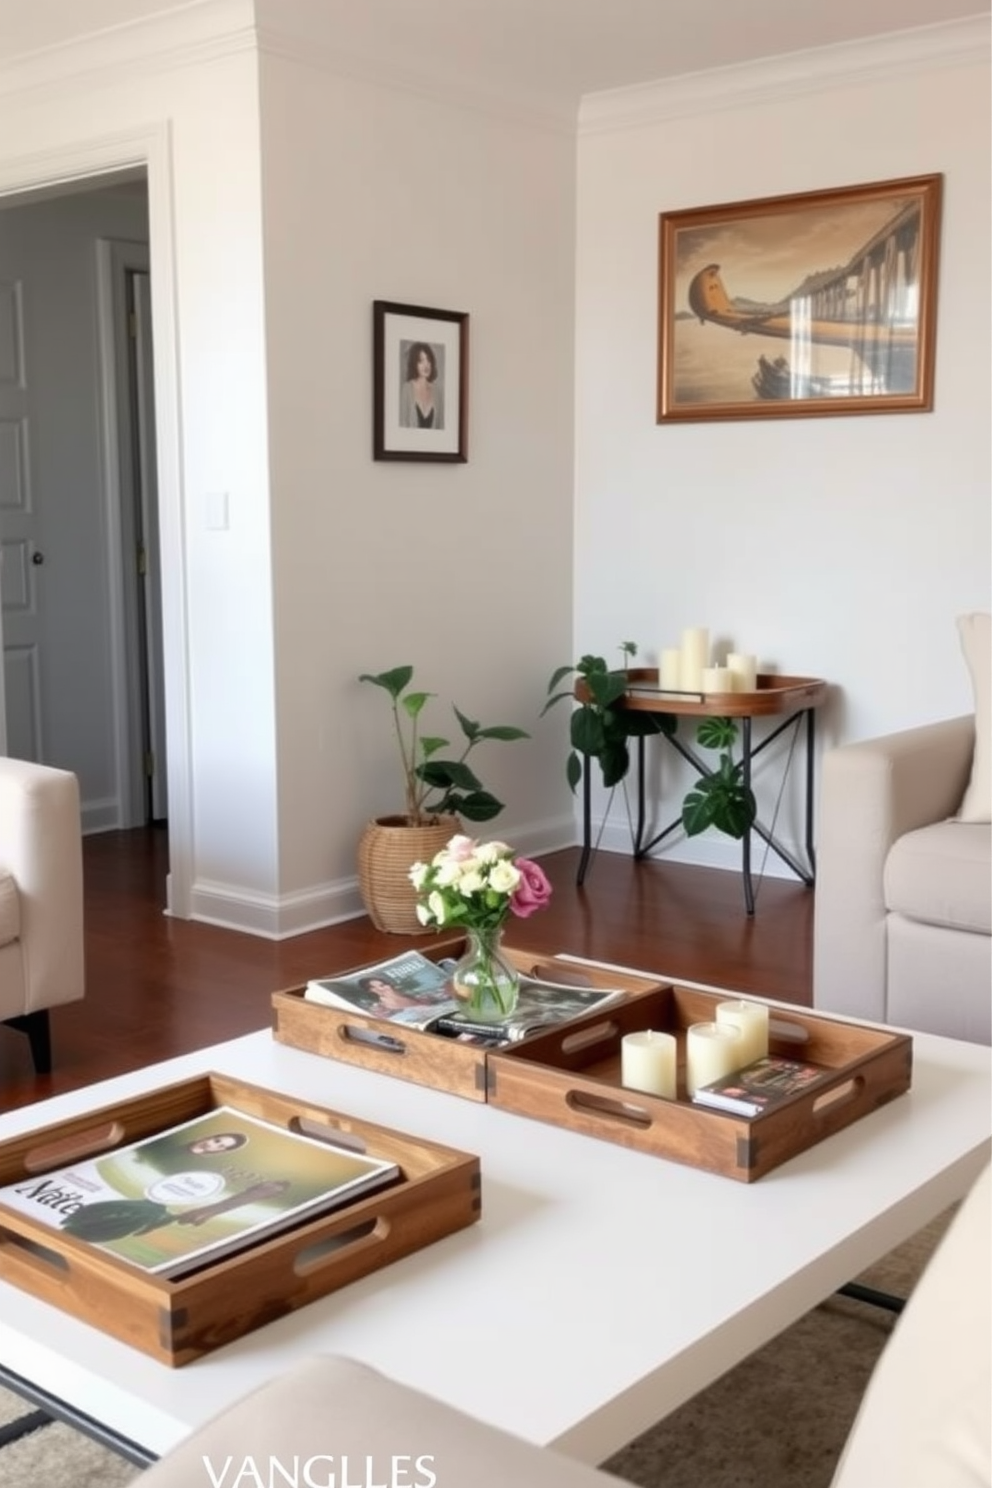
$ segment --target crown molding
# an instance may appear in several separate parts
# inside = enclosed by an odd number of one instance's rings
[[[120,78],[123,71],[132,77],[208,63],[223,57],[255,49],[254,0],[190,0],[186,5],[68,40],[57,45],[0,62],[0,99],[30,94],[33,101],[50,93],[64,99],[67,90],[85,91]]]
[[[504,122],[575,136],[577,110],[574,103],[555,105],[544,99],[538,101],[473,84],[462,86],[446,77],[433,76],[385,63],[380,59],[347,50],[312,36],[303,41],[296,35],[263,25],[257,29],[258,50],[262,55],[310,68],[338,78],[411,96]]]
[[[598,134],[802,96],[850,84],[867,85],[893,78],[983,62],[989,59],[992,33],[987,15],[870,38],[860,43],[849,42],[692,74],[633,87],[586,95],[579,108],[579,135]]]

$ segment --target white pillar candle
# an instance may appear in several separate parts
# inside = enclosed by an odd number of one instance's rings
[[[709,663],[709,633],[707,628],[690,628],[682,632],[680,655],[681,689],[688,691],[702,691],[702,671]]]
[[[727,667],[714,666],[702,668],[701,677],[701,690],[704,694],[711,693],[726,693],[734,690],[734,682],[733,675]]]
[[[624,1087],[658,1095],[668,1099],[676,1099],[676,1040],[672,1034],[648,1030],[625,1035],[621,1042],[621,1082]]]
[[[686,1080],[688,1092],[691,1097],[699,1087],[721,1078],[742,1066],[740,1050],[741,1039],[739,1029],[727,1023],[706,1022],[692,1025],[687,1029]]]
[[[743,1000],[733,1000],[719,1003],[715,1011],[716,1022],[722,1026],[727,1025],[736,1027],[740,1031],[741,1040],[740,1057],[741,1067],[767,1055],[769,1046],[769,1009],[765,1004]]]
[[[757,659],[755,655],[730,652],[727,657],[726,664],[733,676],[733,684],[734,690],[742,692],[755,692],[757,685]]]
[[[679,648],[665,648],[660,651],[659,680],[660,689],[668,691],[676,691],[680,689],[680,678],[681,670],[680,666],[681,654]]]

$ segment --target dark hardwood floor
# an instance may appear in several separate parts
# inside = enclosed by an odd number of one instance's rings
[[[25,1036],[0,1026],[0,1107],[8,1109],[270,1025],[272,991],[384,957],[429,939],[381,934],[363,917],[276,943],[204,924],[170,919],[162,913],[169,850],[165,830],[153,829],[95,835],[84,840],[87,994],[83,1001],[52,1010],[54,1069],[50,1076],[35,1077]],[[619,854],[599,853],[581,890],[574,886],[578,850],[566,850],[541,859],[555,889],[549,908],[529,919],[513,921],[507,935],[508,944],[552,954],[563,951],[729,989],[765,995],[807,1006],[811,1003],[813,892],[797,882],[767,878],[758,886],[756,915],[747,918],[737,873],[649,861],[638,864]]]

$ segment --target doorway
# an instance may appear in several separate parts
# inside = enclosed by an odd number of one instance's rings
[[[159,556],[147,181],[143,172],[132,172],[110,186],[105,178],[6,197],[0,217],[0,295],[5,309],[0,330],[0,546],[4,660],[3,727],[6,752],[75,770],[81,781],[84,832],[142,826],[167,816],[161,563]],[[103,238],[98,230],[123,226],[128,237]]]

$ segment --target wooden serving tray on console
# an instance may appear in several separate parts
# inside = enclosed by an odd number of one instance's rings
[[[494,1051],[353,1012],[305,1000],[303,987],[273,993],[274,1037],[283,1043],[347,1063],[481,1102],[488,1100],[488,1059]],[[508,960],[523,972],[606,989],[618,988],[636,996],[659,987],[658,978],[553,960],[552,956],[504,948]],[[464,936],[418,949],[433,961],[461,955],[465,945]],[[351,976],[359,967],[340,972]],[[601,1019],[602,1014],[589,1014],[591,1018]],[[541,1035],[530,1035],[523,1043]]]
[[[629,689],[618,705],[632,711],[666,712],[679,715],[698,716],[756,717],[804,710],[817,707],[825,700],[829,688],[825,680],[811,677],[765,673],[757,675],[755,691],[722,693],[672,692],[660,690],[657,668],[632,668],[627,671]],[[576,695],[585,700],[584,683],[576,685]]]
[[[0,1277],[166,1364],[181,1365],[480,1219],[482,1181],[477,1157],[211,1072],[0,1143],[0,1185],[147,1137],[225,1105],[304,1134],[333,1127],[351,1146],[400,1165],[401,1181],[204,1266],[190,1275],[170,1280],[141,1270],[95,1247],[7,1209],[0,1210]]]
[[[913,1040],[906,1034],[818,1017],[801,1009],[771,1009],[770,1053],[828,1067],[833,1072],[828,1079],[749,1119],[692,1103],[685,1092],[685,1031],[690,1024],[713,1020],[716,1004],[734,995],[726,992],[713,993],[668,985],[586,1021],[580,1030],[573,1024],[491,1052],[489,1059],[489,1103],[504,1109],[748,1183],[910,1089]],[[626,1033],[649,1029],[674,1033],[678,1041],[678,1100],[670,1100],[622,1087],[620,1080],[621,1039]]]

